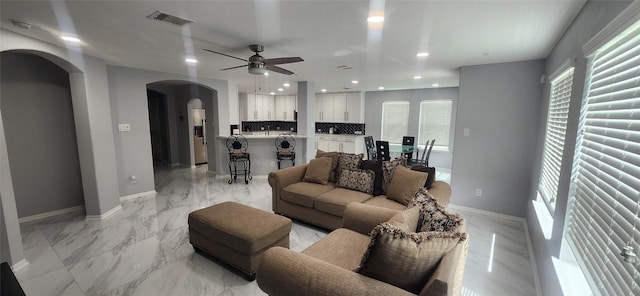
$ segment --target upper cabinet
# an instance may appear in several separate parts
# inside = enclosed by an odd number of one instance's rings
[[[297,95],[287,95],[285,96],[275,96],[275,120],[292,121],[294,120],[294,113],[296,109],[297,103]]]
[[[275,120],[275,108],[274,97],[267,95],[251,94],[247,94],[246,105],[245,119],[249,121],[254,121]]]
[[[357,123],[361,122],[361,97],[360,93],[333,93],[329,94],[316,94],[316,107],[317,111],[316,116],[316,121],[321,122],[344,122]]]

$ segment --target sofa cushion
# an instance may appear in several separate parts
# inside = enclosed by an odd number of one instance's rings
[[[348,229],[340,228],[333,231],[317,242],[305,249],[302,253],[321,260],[341,267],[349,270],[353,270],[359,266],[362,256],[366,250],[370,241],[370,237]]]
[[[428,176],[426,182],[424,186],[429,190],[432,186],[435,180],[436,172],[435,167],[429,167],[422,165],[413,165],[415,166],[411,166],[411,170],[423,172],[428,173]]]
[[[321,194],[316,197],[314,203],[314,208],[320,211],[337,216],[342,217],[347,205],[351,202],[356,202],[361,203],[372,197],[371,195],[364,193],[352,190],[341,188],[336,188],[332,190]]]
[[[387,198],[394,200],[406,206],[412,199],[417,191],[424,186],[427,179],[427,173],[413,171],[403,166],[400,166],[395,169],[387,194]]]
[[[404,165],[402,159],[393,159],[395,160],[387,161],[383,161],[382,164],[383,179],[382,184],[382,193],[385,194],[388,192],[388,189],[392,179],[393,175],[394,172],[397,167],[402,166]]]
[[[369,194],[372,194],[374,190],[375,173],[370,170],[342,170],[337,182],[336,186],[342,188],[354,190]]]
[[[386,198],[386,195],[379,195],[381,196],[376,196],[364,202],[364,204],[380,207],[401,211],[407,209],[404,205],[390,199]]]
[[[330,183],[325,185],[305,182],[297,182],[289,185],[283,188],[281,192],[281,199],[291,203],[311,208],[313,208],[314,204],[314,199],[319,195],[323,193],[331,190],[335,188],[334,184]]]
[[[324,185],[328,183],[330,174],[332,167],[332,159],[328,157],[322,157],[313,159],[309,162],[303,181],[308,182],[316,183]]]
[[[360,168],[364,170],[369,170],[373,171],[375,175],[374,181],[374,185],[373,196],[382,195],[383,174],[382,169],[382,161],[374,159],[375,160],[363,160],[361,163]]]
[[[364,154],[338,153],[338,165],[336,169],[336,178],[339,177],[342,170],[355,170],[359,168]]]
[[[359,266],[355,271],[365,275],[402,288],[413,293],[418,294],[437,267],[443,256],[454,248],[457,244],[466,239],[466,234],[462,232],[415,232],[407,231],[412,225],[392,221],[382,223],[374,228],[371,233],[371,240]],[[406,211],[414,215],[417,210],[410,209]]]
[[[336,178],[335,171],[337,167],[338,163],[338,152],[334,151],[335,152],[326,152],[322,150],[318,149],[316,153],[316,158],[325,157],[330,157],[332,160],[332,169],[329,178],[329,182],[335,183],[336,182]]]

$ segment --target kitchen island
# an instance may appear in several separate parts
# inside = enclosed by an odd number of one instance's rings
[[[275,139],[282,132],[278,131],[271,131],[267,132],[263,132],[245,133],[241,134],[248,140],[248,151],[251,156],[251,174],[254,176],[266,175],[272,171],[277,170],[277,165]],[[305,163],[306,156],[305,154],[307,142],[307,136],[298,135],[294,133],[292,135],[295,141],[296,162],[300,164]],[[229,159],[226,147],[226,142],[227,136],[217,136],[221,148],[220,156],[222,161],[222,167],[227,169],[219,173],[222,175],[229,174],[227,163]],[[291,161],[284,161],[281,163],[282,169],[291,166]]]

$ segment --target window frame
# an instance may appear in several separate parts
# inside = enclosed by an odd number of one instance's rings
[[[445,151],[447,152],[452,151],[452,137],[453,119],[454,99],[425,99],[420,101],[420,109],[418,115],[418,136],[416,140],[419,147],[423,147],[428,139],[422,139],[421,135],[423,127],[422,119],[423,113],[423,104],[445,102],[449,103],[449,110],[447,126],[448,127],[447,136],[447,145],[438,144],[440,143],[437,139],[432,150]],[[433,139],[432,137],[428,140]]]
[[[395,100],[393,101],[385,101],[382,103],[381,118],[380,139],[383,141],[387,141],[391,144],[402,144],[402,137],[408,134],[409,126],[409,114],[411,105],[410,101],[404,100]],[[404,123],[405,123],[405,128],[404,132],[400,133],[401,132],[396,132],[397,135],[399,135],[399,140],[396,142],[389,139],[385,137],[385,105],[401,105],[399,104],[405,105],[406,103],[407,109],[406,115],[404,118],[406,119]]]

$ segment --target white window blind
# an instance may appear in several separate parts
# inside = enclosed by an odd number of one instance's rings
[[[419,131],[418,136],[418,144],[423,145],[429,140],[434,139],[436,140],[434,146],[449,150],[449,145],[451,125],[452,107],[453,103],[452,100],[425,100],[420,103]]]
[[[564,147],[572,87],[574,68],[571,67],[552,80],[551,85],[551,92],[546,125],[546,131],[539,186],[539,191],[550,209],[555,209],[555,203],[557,196],[557,192]]]
[[[638,22],[596,52],[590,59],[590,72],[588,76],[588,92],[582,106],[573,171],[573,181],[568,210],[566,236],[595,294],[608,295],[640,295],[640,260],[634,264],[622,261],[621,250],[630,240],[630,235],[636,236],[633,245],[637,254],[640,249],[638,242],[640,238],[638,210],[640,182],[640,27]]]
[[[381,138],[383,141],[387,141],[391,143],[402,143],[402,137],[407,135],[408,131],[408,118],[410,105],[408,101],[392,101],[390,102],[383,102],[382,107],[382,119]]]

